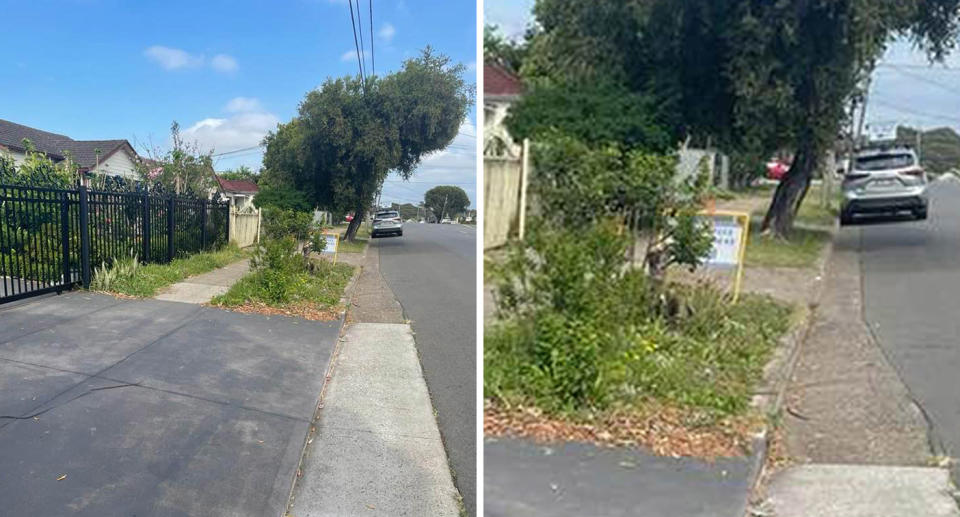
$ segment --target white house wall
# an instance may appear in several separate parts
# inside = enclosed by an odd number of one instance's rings
[[[138,175],[136,171],[136,164],[126,152],[122,150],[113,154],[99,164],[99,167],[95,167],[91,172],[115,176],[119,176],[130,179],[138,180]]]

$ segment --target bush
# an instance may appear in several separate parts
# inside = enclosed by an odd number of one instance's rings
[[[642,271],[626,268],[625,254],[627,241],[611,223],[576,233],[534,223],[527,239],[512,246],[504,263],[494,268],[491,277],[497,285],[497,310],[503,320],[488,327],[485,336],[485,395],[506,405],[531,404],[553,413],[569,414],[632,406],[654,399],[719,415],[736,413],[746,408],[752,384],[758,379],[777,339],[788,327],[790,310],[768,298],[748,296],[733,306],[727,296],[708,285],[688,286],[653,283]]]
[[[263,229],[265,237],[276,239],[292,236],[298,241],[303,241],[308,239],[312,232],[316,231],[318,226],[313,222],[313,213],[266,206],[263,210]]]

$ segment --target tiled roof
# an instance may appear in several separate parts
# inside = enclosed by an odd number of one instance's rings
[[[258,192],[258,185],[252,182],[243,180],[228,180],[217,176],[217,180],[221,188],[224,192],[235,193],[243,193],[250,194]]]
[[[15,150],[23,151],[23,139],[29,140],[37,150],[46,154],[57,161],[64,159],[66,154],[70,154],[74,161],[84,168],[93,168],[97,162],[97,152],[98,148],[101,161],[122,146],[130,146],[126,140],[97,140],[77,141],[66,136],[36,129],[23,125],[0,119],[0,145]]]
[[[521,94],[523,90],[521,80],[516,76],[499,65],[490,63],[484,65],[484,95],[503,96],[517,96]]]

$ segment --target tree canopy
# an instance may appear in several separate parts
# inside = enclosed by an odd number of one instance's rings
[[[255,172],[244,164],[234,169],[216,173],[221,178],[229,180],[239,180],[248,181],[257,184],[260,178],[259,174]]]
[[[432,188],[425,193],[424,204],[428,210],[432,212],[436,218],[438,223],[443,219],[463,213],[470,206],[470,201],[466,193],[462,188],[455,186],[438,186]]]
[[[392,171],[404,179],[409,179],[425,155],[445,148],[455,137],[473,101],[472,87],[464,82],[465,66],[452,63],[448,57],[434,53],[428,46],[418,58],[407,60],[399,71],[383,77],[329,79],[318,89],[308,93],[300,105],[297,118],[281,125],[265,138],[264,183],[275,187],[288,186],[303,192],[312,206],[340,213],[355,212],[345,237],[352,239],[388,173]]]
[[[539,30],[533,34],[521,69],[526,80],[543,84],[587,84],[598,81],[614,83],[651,99],[652,116],[676,142],[690,138],[696,144],[716,146],[744,164],[740,171],[747,175],[758,169],[749,165],[782,148],[796,155],[793,168],[777,189],[764,225],[780,235],[792,229],[793,216],[825,151],[832,147],[849,112],[849,106],[861,96],[863,83],[893,37],[906,37],[936,60],[955,47],[960,0],[783,0],[778,2],[695,0],[599,0],[591,3],[574,0],[538,0],[534,8]]]

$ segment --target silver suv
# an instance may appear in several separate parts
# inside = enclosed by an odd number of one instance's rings
[[[385,235],[393,235],[402,236],[402,222],[398,211],[382,211],[376,213],[373,222],[371,237],[375,238]]]
[[[926,173],[919,164],[916,154],[912,149],[901,147],[865,150],[858,152],[842,182],[843,198],[840,219],[841,225],[852,224],[858,214],[895,214],[909,211],[918,220],[927,219],[928,199],[926,192],[928,181]]]

